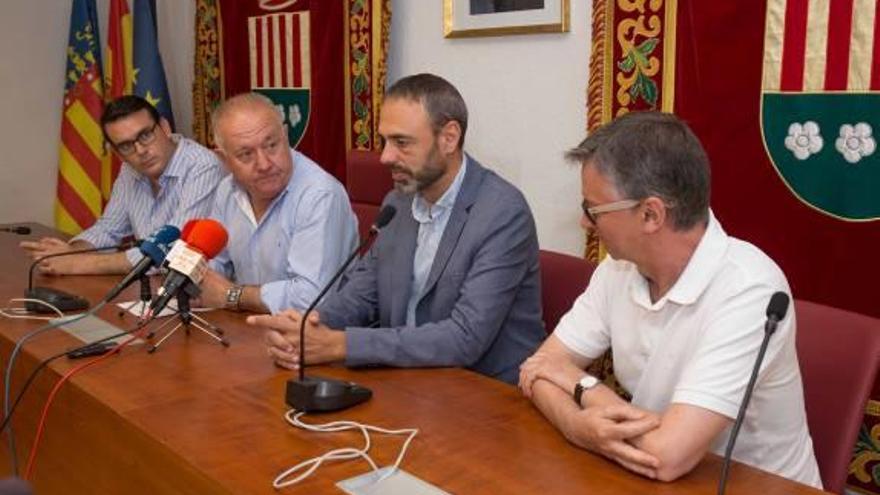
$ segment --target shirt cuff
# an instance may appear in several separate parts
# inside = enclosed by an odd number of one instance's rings
[[[698,390],[691,389],[675,390],[670,402],[673,403],[687,404],[709,410],[724,416],[732,420],[738,416],[739,404],[718,396]]]
[[[67,241],[71,243],[78,241],[83,241],[89,243],[95,248],[99,248],[112,245],[112,240],[109,236],[94,232],[93,229],[87,229]]]
[[[268,309],[271,314],[276,314],[285,309],[285,296],[283,287],[283,283],[272,282],[261,285],[259,290],[261,302]]]
[[[139,248],[131,248],[124,252],[127,259],[132,268],[146,256],[141,252]]]

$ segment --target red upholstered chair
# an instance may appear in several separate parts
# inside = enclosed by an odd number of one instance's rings
[[[552,251],[541,250],[539,254],[539,261],[541,269],[541,282],[543,317],[546,331],[550,333],[554,330],[559,320],[571,307],[578,296],[583,293],[588,284],[595,266],[585,259]]]
[[[375,151],[351,150],[347,156],[347,182],[346,186],[352,206],[358,220],[360,238],[364,237],[375,219],[385,195],[392,189],[393,184],[388,168],[379,162],[380,153]]]
[[[804,387],[807,418],[821,475],[825,490],[842,493],[858,432],[863,420],[865,406],[880,368],[880,320],[859,314],[805,301],[795,301],[797,324],[796,344]]]

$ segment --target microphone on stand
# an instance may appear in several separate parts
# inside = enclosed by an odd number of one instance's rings
[[[39,263],[47,259],[71,255],[111,251],[125,251],[141,241],[124,242],[119,245],[100,248],[89,248],[50,254],[40,257],[33,261],[29,268],[27,288],[24,293],[25,299],[34,299],[43,301],[62,311],[75,311],[88,309],[89,304],[86,299],[64,291],[46,287],[33,287],[34,270]],[[25,307],[29,312],[44,313],[55,313],[49,307],[26,300]]]
[[[180,239],[180,231],[177,227],[170,225],[166,225],[161,227],[150,236],[142,241],[139,246],[139,249],[143,255],[143,257],[116,286],[113,287],[104,298],[104,301],[108,302],[115,298],[125,289],[134,282],[146,274],[148,270],[154,267],[160,267],[164,261],[169,251],[171,244]]]
[[[736,419],[733,425],[727,445],[718,486],[718,495],[724,495],[726,486],[733,448],[744,419],[745,413],[757,380],[758,373],[769,343],[769,339],[776,330],[778,324],[786,315],[790,300],[786,293],[779,291],[772,295],[766,311],[767,318],[764,337],[762,342]]]
[[[217,255],[226,245],[228,238],[227,231],[220,223],[212,219],[192,220],[185,225],[182,234],[182,238],[174,244],[165,259],[169,272],[150,304],[150,314],[155,315],[162,311],[172,297],[184,292],[191,296],[197,296],[200,292],[198,286],[207,270],[207,261]]]
[[[20,235],[29,235],[31,232],[31,228],[26,226],[17,226],[13,227],[0,227],[0,232],[5,232],[12,233]]]
[[[396,207],[387,204],[378,214],[366,237],[350,255],[302,315],[299,332],[299,368],[298,379],[287,380],[286,391],[286,403],[298,411],[307,412],[329,412],[348,408],[370,399],[372,395],[371,389],[350,382],[314,376],[306,377],[304,371],[306,365],[304,352],[305,326],[308,316],[364,247],[392,220],[396,213]]]

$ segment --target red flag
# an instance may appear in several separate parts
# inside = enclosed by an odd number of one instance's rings
[[[105,97],[108,102],[124,95],[132,94],[133,80],[133,68],[132,21],[127,0],[111,0],[108,24],[108,31],[107,54],[105,72]],[[109,153],[103,165],[101,179],[101,187],[104,201],[109,200],[113,182],[118,175],[122,163],[113,153]]]
[[[92,225],[100,214],[102,206],[101,185],[101,166],[104,153],[99,121],[103,108],[103,88],[101,79],[100,48],[96,10],[94,0],[75,0],[73,4],[67,55],[67,62],[59,154],[59,167],[55,219],[57,228],[69,234],[75,234]]]

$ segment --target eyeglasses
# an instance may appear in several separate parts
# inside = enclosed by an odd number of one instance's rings
[[[596,225],[596,218],[601,214],[633,208],[641,204],[641,200],[629,199],[621,200],[590,207],[585,199],[581,206],[584,214],[590,222],[591,224]]]
[[[150,144],[155,140],[156,134],[155,130],[158,124],[157,122],[154,122],[152,126],[141,131],[137,135],[135,139],[111,144],[117,151],[120,155],[127,156],[133,154],[136,150],[136,143],[145,146]]]

